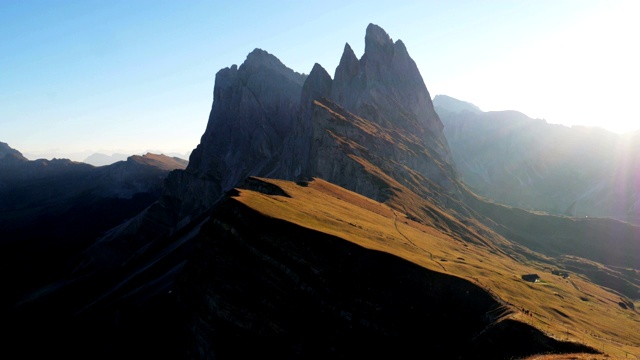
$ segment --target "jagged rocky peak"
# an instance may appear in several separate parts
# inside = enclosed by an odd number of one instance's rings
[[[237,168],[236,164],[241,164],[249,171],[256,162],[263,162],[278,152],[284,139],[294,124],[299,106],[301,90],[306,76],[295,72],[283,64],[276,57],[261,49],[254,49],[240,67],[234,66],[222,70],[217,73],[214,90],[214,100],[207,127],[200,144],[190,159],[188,171],[206,172],[208,177],[222,175],[226,168]],[[240,152],[236,150],[247,148],[250,152]]]
[[[221,70],[216,74],[213,103],[206,129],[197,148],[192,152],[186,171],[171,174],[167,181],[167,192],[171,197],[180,199],[181,205],[180,216],[190,215],[209,207],[227,191],[233,188],[238,182],[251,175],[274,176],[279,166],[278,161],[285,141],[289,136],[298,118],[303,83],[308,76],[296,72],[286,66],[272,54],[260,49],[254,49],[240,66],[235,65]]]
[[[392,40],[385,30],[378,26],[374,24],[369,24],[366,30],[365,41],[365,53],[372,57],[385,56],[393,56],[394,49],[394,45]]]
[[[351,47],[348,43],[346,43],[343,52],[342,56],[340,60],[339,65],[336,69],[335,76],[336,80],[350,79],[356,76],[360,70],[359,61]]]
[[[335,71],[331,97],[338,103],[346,106],[349,100],[351,92],[362,87],[362,82],[357,82],[357,77],[360,72],[360,63],[354,52],[348,43],[346,43],[338,66]]]
[[[301,84],[305,81],[305,75],[296,72],[286,66],[275,56],[262,49],[256,48],[250,53],[248,55],[246,59],[241,65],[239,69],[239,75],[243,81],[246,81],[245,85],[250,86],[254,84],[249,84],[250,81],[256,81],[255,77],[256,73],[265,72],[269,73],[273,77],[272,80],[288,81]]]
[[[391,95],[399,100],[401,106],[415,114],[419,122],[430,130],[436,132],[442,131],[442,126],[433,109],[431,98],[417,66],[409,55],[403,42],[399,40],[394,44],[389,36],[378,26],[370,24],[367,29],[367,35],[365,39],[365,53],[361,60],[367,81],[371,83],[370,85],[372,96],[375,100],[379,100],[377,95],[381,95],[382,89],[386,89]]]
[[[336,69],[332,92],[332,99],[348,110],[367,116],[375,112],[380,118],[393,124],[412,129],[415,133],[425,133],[441,144],[446,142],[442,133],[443,126],[434,109],[431,98],[416,64],[410,56],[403,42],[398,40],[394,43],[387,33],[380,27],[374,24],[368,24],[365,37],[365,53],[358,61],[350,46],[346,44],[340,63]]]
[[[305,109],[309,108],[311,102],[316,99],[324,97],[329,97],[331,93],[332,83],[332,79],[326,70],[319,64],[315,63],[302,88],[301,104]]]
[[[234,86],[233,85],[237,78],[238,67],[235,64],[230,67],[222,69],[218,71],[215,78],[214,97],[214,102],[221,102],[226,100],[226,96],[230,96],[230,92],[224,91]]]
[[[293,71],[274,56],[261,49],[254,49],[240,66],[233,65],[217,72],[214,88],[214,99],[206,129],[197,148],[192,152],[186,169],[171,172],[167,178],[164,195],[155,206],[132,225],[146,228],[132,230],[124,227],[112,233],[114,238],[123,233],[136,231],[140,238],[154,238],[161,231],[175,231],[205,212],[241,181],[250,176],[295,180],[311,177],[319,177],[375,199],[383,199],[383,182],[377,180],[378,172],[372,173],[353,157],[370,162],[376,167],[405,179],[415,179],[408,169],[447,192],[455,192],[455,174],[450,166],[449,152],[440,121],[433,109],[430,96],[415,64],[400,41],[393,43],[383,29],[370,24],[364,41],[369,45],[359,61],[347,43],[334,80],[323,67],[316,63],[309,76]],[[398,151],[397,141],[387,141],[396,134],[405,134],[394,140],[403,141],[418,151]],[[414,187],[426,188],[421,182]]]

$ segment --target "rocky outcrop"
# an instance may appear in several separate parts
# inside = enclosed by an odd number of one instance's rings
[[[254,49],[240,67],[236,65],[220,70],[216,75],[213,104],[206,129],[197,148],[191,153],[188,166],[184,171],[174,171],[167,176],[164,193],[160,200],[134,219],[115,228],[99,240],[90,255],[100,257],[104,246],[109,247],[112,240],[125,239],[132,246],[143,246],[159,236],[174,233],[213,206],[223,195],[240,181],[251,175],[278,176],[280,157],[284,143],[296,123],[300,107],[300,96],[306,76],[289,69],[274,56],[261,49]],[[104,260],[115,265],[127,259],[126,253],[121,256]]]
[[[317,176],[379,200],[387,199],[394,185],[380,177],[397,177],[402,184],[445,203],[448,197],[459,197],[456,180],[441,122],[434,110],[429,94],[416,65],[401,41],[393,42],[380,26],[369,24],[365,38],[365,52],[359,61],[347,43],[334,80],[321,65],[315,64],[309,76],[294,72],[264,50],[256,49],[248,55],[243,64],[220,70],[216,76],[213,105],[206,130],[185,171],[172,172],[167,179],[164,194],[160,201],[138,219],[113,230],[99,242],[107,243],[124,235],[143,246],[151,233],[153,239],[162,233],[173,233],[212,207],[226,192],[250,175],[294,180]]]
[[[417,68],[401,41],[393,42],[380,27],[370,23],[365,36],[365,52],[361,59],[357,59],[350,46],[346,44],[333,81],[322,67],[317,63],[304,85],[302,97],[303,110],[293,135],[286,144],[283,156],[282,178],[291,179],[317,176],[377,200],[385,200],[395,185],[381,178],[381,174],[386,174],[412,190],[435,199],[455,195],[457,189],[455,172],[450,165],[449,151],[442,132],[442,125],[433,108],[427,89]],[[398,148],[412,150],[398,152]]]
[[[318,144],[313,138],[318,130],[313,118],[315,109],[314,102],[318,99],[323,99],[330,96],[333,84],[330,76],[322,66],[316,63],[306,80],[302,89],[300,102],[301,106],[297,123],[292,128],[290,135],[286,140],[280,161],[279,177],[285,179],[298,179],[312,176],[317,171],[313,161],[318,155],[319,151]]]
[[[411,58],[403,42],[398,40],[394,43],[387,33],[377,25],[371,24],[367,27],[365,39],[365,51],[359,62],[348,44],[346,45],[340,62],[335,72],[335,78],[331,96],[336,102],[347,110],[365,118],[374,117],[380,125],[404,128],[429,139],[430,146],[441,156],[448,160],[448,149],[444,135],[442,134],[443,126],[434,109],[431,98],[416,64]]]
[[[202,137],[201,142],[191,155],[189,165],[184,174],[174,174],[168,184],[168,195],[182,199],[184,203],[183,215],[202,212],[213,204],[224,192],[229,190],[239,181],[250,175],[276,175],[278,170],[278,161],[284,142],[297,120],[300,106],[300,95],[305,77],[288,68],[274,56],[260,49],[256,49],[248,55],[245,61],[239,68],[234,66],[219,71],[216,77],[213,105],[206,130]],[[212,196],[202,197],[202,191]]]

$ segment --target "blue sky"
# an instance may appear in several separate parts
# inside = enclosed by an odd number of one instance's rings
[[[619,132],[640,128],[637,106],[640,82],[638,36],[640,32],[640,1],[545,0],[515,1],[194,1],[129,0],[125,1],[0,0],[0,140],[33,158],[65,157],[80,161],[93,152],[112,153],[170,152],[185,153],[197,146],[208,119],[216,71],[234,64],[241,64],[249,52],[258,47],[272,53],[293,70],[307,74],[317,61],[333,75],[346,41],[359,57],[363,54],[365,27],[372,22],[384,28],[394,40],[402,39],[417,64],[432,96],[443,93],[475,104],[485,111],[514,109],[552,123],[595,125]]]

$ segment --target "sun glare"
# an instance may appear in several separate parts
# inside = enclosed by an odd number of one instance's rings
[[[640,95],[637,85],[640,81],[640,53],[635,45],[640,29],[640,22],[636,21],[640,13],[640,2],[613,2],[577,22],[565,25],[563,30],[513,51],[510,55],[492,63],[470,68],[448,84],[452,94],[478,105],[483,110],[517,110],[535,118],[542,118],[552,123],[601,127],[619,134],[639,129],[640,122],[637,114],[628,113],[629,104],[635,103]]]

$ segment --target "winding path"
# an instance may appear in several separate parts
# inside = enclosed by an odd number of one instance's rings
[[[398,223],[398,216],[396,211],[392,209],[391,209],[394,215],[394,225],[396,229],[397,232],[409,243],[416,248],[428,254],[429,254],[431,260],[433,261],[441,267],[445,272],[447,271],[445,267],[439,262],[433,259],[433,254],[423,248],[418,246],[399,230]]]

